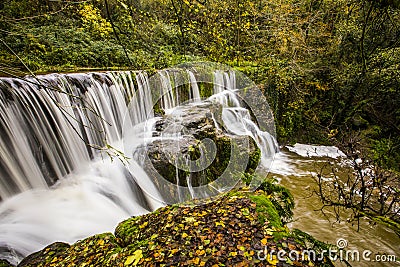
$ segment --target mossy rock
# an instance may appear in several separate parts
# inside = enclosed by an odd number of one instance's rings
[[[0,260],[0,267],[14,267],[14,266],[10,264],[7,260],[1,259]]]
[[[232,135],[220,125],[221,120],[220,116],[221,108],[219,104],[207,103],[195,105],[181,106],[178,111],[166,115],[156,123],[154,136],[160,137],[142,147],[141,152],[144,159],[144,168],[167,203],[175,203],[183,197],[177,194],[177,186],[188,188],[188,180],[192,187],[205,187],[222,177],[227,190],[240,182],[240,174],[253,174],[259,164],[261,153],[254,140],[249,136]],[[211,188],[207,188],[208,192],[213,192]]]
[[[306,249],[308,240],[302,233],[292,232],[284,226],[271,200],[271,195],[261,191],[253,192],[236,190],[201,205],[174,205],[161,208],[154,212],[142,216],[130,218],[120,223],[115,230],[115,235],[106,233],[89,237],[70,246],[63,243],[56,243],[26,258],[20,266],[122,266],[294,266],[333,266],[325,259],[321,261],[306,259],[291,262],[259,257],[264,248],[284,250],[288,252],[294,250],[300,252]]]
[[[120,248],[114,235],[110,233],[105,233],[89,237],[83,240],[79,241],[72,245],[64,244],[66,243],[57,242],[50,245],[44,249],[25,258],[17,267],[32,267],[57,266],[61,267],[68,266],[113,266],[108,263],[113,260],[112,255],[116,253]]]
[[[19,267],[38,266],[42,266],[43,262],[51,262],[55,259],[60,258],[64,255],[65,255],[65,251],[71,246],[69,244],[61,242],[56,242],[52,244],[51,244],[40,251],[32,254],[27,257],[20,262]]]

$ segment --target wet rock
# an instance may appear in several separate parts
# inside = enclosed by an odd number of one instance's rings
[[[199,104],[192,104],[179,107],[163,116],[156,124],[152,142],[148,143],[146,148],[141,152],[147,154],[143,156],[146,171],[150,173],[156,185],[168,202],[173,202],[177,197],[173,187],[179,186],[184,187],[192,186],[197,187],[206,185],[218,179],[222,176],[231,177],[233,185],[235,179],[244,173],[252,173],[259,163],[260,151],[251,137],[247,136],[231,135],[225,127],[220,115],[222,106],[206,102]]]

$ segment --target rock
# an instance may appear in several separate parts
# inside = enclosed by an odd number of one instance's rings
[[[257,166],[260,158],[260,151],[252,138],[248,136],[230,135],[223,125],[220,115],[222,106],[206,102],[199,104],[194,104],[182,106],[165,115],[157,122],[155,127],[154,138],[141,153],[146,153],[147,160],[144,164],[146,171],[150,173],[156,185],[169,204],[177,201],[175,186],[188,187],[188,181],[192,187],[198,187],[210,184],[221,177],[225,177],[224,183],[233,186],[240,180],[240,176],[244,173],[253,173]]]
[[[112,264],[113,259],[111,256],[116,253],[117,253],[120,248],[114,235],[110,233],[104,233],[89,237],[83,240],[79,241],[72,245],[64,243],[58,242],[52,244],[40,251],[32,254],[25,258],[17,267],[28,267],[67,266],[120,266]]]
[[[52,244],[51,244],[42,250],[38,252],[32,254],[23,259],[19,264],[18,267],[39,266],[44,263],[50,262],[61,255],[64,255],[66,250],[70,247],[70,245],[66,243],[62,242],[56,242]]]
[[[14,267],[14,266],[10,264],[7,260],[1,259],[0,260],[0,267]]]

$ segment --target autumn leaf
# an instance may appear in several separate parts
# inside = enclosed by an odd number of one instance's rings
[[[139,249],[134,252],[133,255],[127,257],[126,262],[125,260],[124,266],[132,265],[135,266],[139,263],[140,259],[143,257],[142,250]]]
[[[193,217],[186,217],[185,220],[185,222],[189,223],[194,222],[197,220]]]
[[[268,256],[267,259],[268,263],[269,263],[274,266],[276,266],[279,261],[276,256],[277,255],[271,255],[273,256]]]
[[[248,208],[244,208],[241,210],[243,215],[246,216],[250,215],[250,212]]]
[[[220,226],[225,227],[225,224],[221,221],[219,222],[215,222],[215,226]]]
[[[205,250],[196,250],[196,254],[199,256],[201,256],[205,254]]]
[[[196,258],[192,260],[193,263],[197,265],[199,264],[200,260],[199,258]]]

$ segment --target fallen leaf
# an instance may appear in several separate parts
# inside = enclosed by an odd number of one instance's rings
[[[126,262],[125,260],[124,266],[132,265],[135,266],[139,263],[140,259],[143,257],[142,250],[139,249],[134,252],[133,255],[127,257]]]

